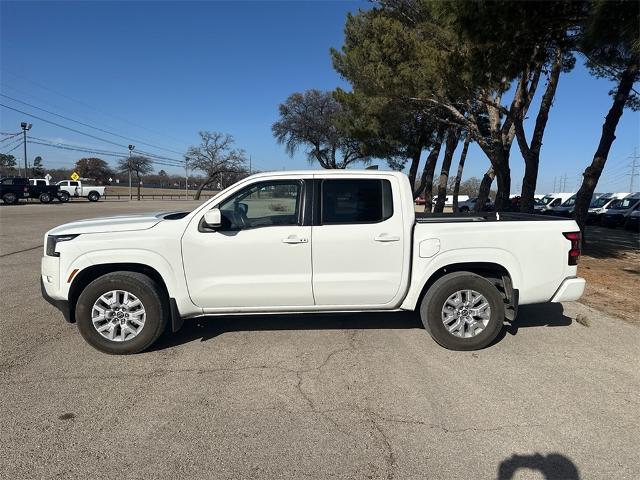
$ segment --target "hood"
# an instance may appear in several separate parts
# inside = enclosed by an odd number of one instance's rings
[[[50,235],[101,233],[106,233],[132,231],[143,230],[151,228],[163,220],[166,213],[155,213],[153,214],[145,214],[107,217],[91,219],[80,220],[58,226],[47,233]]]

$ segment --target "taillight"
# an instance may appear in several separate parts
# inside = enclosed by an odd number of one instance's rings
[[[23,190],[24,192],[28,192],[28,187],[24,187]]]
[[[563,234],[571,243],[571,248],[568,255],[568,265],[577,265],[581,252],[581,232],[577,231],[578,232],[564,232]]]

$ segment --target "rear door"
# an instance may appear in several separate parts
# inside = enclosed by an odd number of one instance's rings
[[[401,204],[397,180],[394,176],[366,178],[333,178],[329,177],[316,180],[316,207],[312,236],[313,289],[316,306],[382,306],[392,301],[396,296],[402,283],[404,246],[403,217],[401,208],[393,208]]]

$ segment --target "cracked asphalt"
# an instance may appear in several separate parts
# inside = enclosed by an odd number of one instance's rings
[[[0,479],[53,478],[164,478],[267,479],[277,478],[408,479],[457,479],[461,478],[542,479],[640,478],[637,448],[640,443],[640,329],[579,304],[523,306],[516,324],[507,327],[497,343],[479,352],[450,352],[433,343],[413,314],[353,314],[206,318],[187,322],[180,334],[164,338],[152,351],[129,357],[106,356],[92,349],[81,338],[76,329],[40,297],[38,281],[42,236],[48,228],[75,219],[143,211],[176,210],[194,203],[145,201],[0,207],[0,459]],[[575,321],[578,315],[588,319],[589,328]]]

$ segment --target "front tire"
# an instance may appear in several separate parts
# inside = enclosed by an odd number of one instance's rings
[[[159,285],[146,275],[135,272],[120,271],[107,274],[91,282],[82,292],[76,305],[75,317],[81,335],[92,346],[103,353],[123,355],[139,353],[151,346],[163,333],[168,322],[169,310],[168,301]]]
[[[454,272],[439,279],[432,285],[423,299],[420,308],[420,316],[425,328],[436,342],[447,349],[456,350],[476,350],[486,347],[496,338],[502,329],[505,316],[504,298],[497,288],[488,280],[471,272]]]
[[[49,203],[53,200],[52,199],[50,194],[45,192],[40,194],[39,199],[40,203]]]
[[[66,203],[69,202],[70,198],[70,197],[69,193],[65,191],[60,191],[57,196],[59,201],[62,203]]]
[[[97,192],[93,191],[89,193],[87,199],[91,202],[95,202],[99,201],[100,197],[100,194]]]

